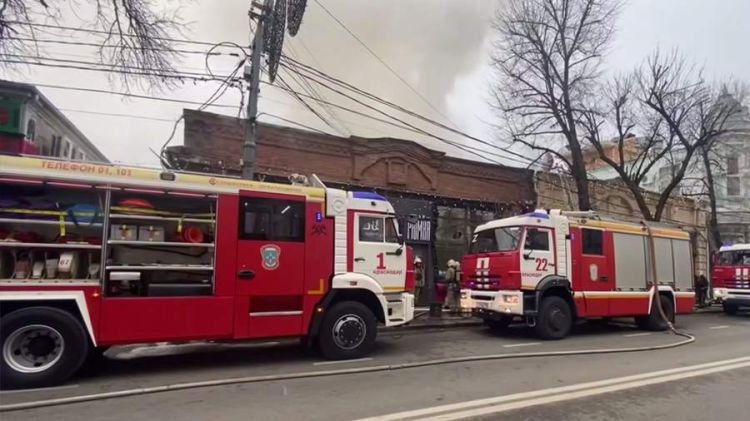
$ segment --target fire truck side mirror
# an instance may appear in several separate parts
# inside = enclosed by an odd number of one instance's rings
[[[531,256],[533,252],[533,250],[528,250],[527,252],[523,254],[524,261],[525,260],[532,260],[533,258]]]

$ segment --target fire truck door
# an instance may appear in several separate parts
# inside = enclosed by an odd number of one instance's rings
[[[380,284],[386,292],[393,291],[403,291],[405,287],[406,253],[403,245],[399,244],[396,219],[382,214],[354,213],[352,267],[354,272],[368,275]]]
[[[556,265],[555,254],[553,250],[552,230],[545,228],[529,227],[526,231],[523,250],[521,258],[521,274],[522,286],[525,288],[536,288],[537,284],[548,275],[554,275],[556,272]]]
[[[611,247],[607,247],[606,238],[608,233],[599,229],[582,228],[573,235],[578,235],[581,241],[574,241],[576,249],[574,254],[576,262],[573,266],[578,269],[576,275],[578,282],[574,284],[574,290],[583,292],[585,301],[587,316],[608,316],[610,312],[610,302],[614,285],[614,280],[612,274],[612,267],[610,263],[612,252]]]
[[[305,238],[305,197],[278,195],[263,195],[241,191],[239,213],[239,229],[237,245],[235,336],[247,338],[297,335],[302,332]]]

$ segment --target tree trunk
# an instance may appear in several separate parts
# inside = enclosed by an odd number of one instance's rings
[[[592,210],[589,188],[588,177],[580,144],[576,141],[570,141],[572,163],[571,174],[575,181],[578,199],[578,204],[579,210],[584,211]]]
[[[721,247],[722,241],[718,225],[716,193],[713,174],[710,163],[710,149],[703,147],[701,150],[701,155],[706,173],[706,181],[708,193],[710,209],[709,224],[708,229],[711,242],[712,250],[717,250]]]

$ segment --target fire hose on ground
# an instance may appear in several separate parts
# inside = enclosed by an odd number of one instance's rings
[[[663,309],[658,288],[654,242],[650,226],[643,221],[644,230],[649,234],[653,296],[660,316],[666,323],[672,334],[685,338],[677,342],[668,344],[637,347],[609,348],[599,348],[559,351],[516,353],[507,353],[445,358],[414,362],[332,370],[323,370],[283,374],[252,376],[181,383],[83,395],[11,404],[0,405],[0,412],[14,411],[95,401],[199,388],[277,381],[302,379],[343,375],[384,372],[450,364],[512,359],[625,353],[663,350],[682,346],[695,342],[695,336],[676,330]]]

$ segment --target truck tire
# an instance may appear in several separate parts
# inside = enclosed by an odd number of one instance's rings
[[[89,342],[86,331],[78,319],[66,311],[50,307],[30,307],[17,310],[7,314],[0,321],[0,385],[4,388],[33,388],[54,385],[64,382],[80,368],[88,354]]]
[[[562,339],[568,335],[572,327],[573,319],[571,308],[563,298],[556,296],[548,296],[543,299],[536,319],[535,330],[538,336],[546,340],[557,340]]]
[[[739,310],[738,306],[726,303],[723,303],[723,310],[725,314],[732,316],[737,314]]]
[[[668,329],[668,324],[662,317],[659,311],[657,302],[653,300],[650,314],[646,316],[636,316],[635,320],[638,327],[645,330],[656,331],[663,331]],[[670,322],[674,322],[675,318],[674,306],[673,303],[668,296],[660,294],[659,299],[661,300],[661,304],[665,314]]]
[[[318,339],[318,347],[322,355],[327,359],[336,360],[359,358],[369,353],[375,342],[377,334],[377,321],[371,310],[363,304],[355,301],[346,301],[335,304],[325,315],[320,328]]]

